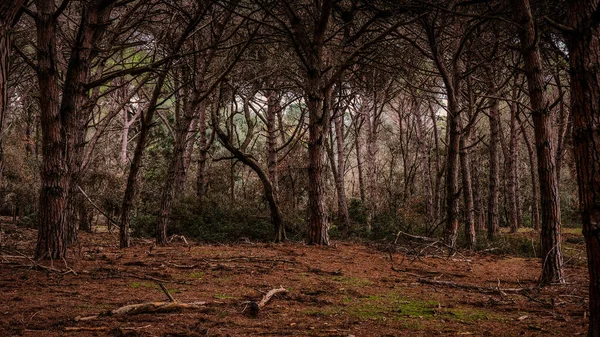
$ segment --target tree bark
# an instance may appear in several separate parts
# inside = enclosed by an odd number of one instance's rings
[[[36,22],[38,47],[37,52],[38,65],[37,74],[40,93],[40,120],[42,127],[42,156],[41,185],[39,203],[39,219],[38,238],[35,253],[35,259],[60,259],[65,257],[66,253],[65,233],[66,225],[65,211],[69,186],[69,178],[66,156],[66,138],[63,127],[64,120],[60,113],[58,79],[58,70],[56,66],[57,53],[56,42],[57,21],[54,15],[54,0],[36,0],[37,14],[38,18]]]
[[[538,165],[538,172],[541,200],[542,225],[541,232],[541,246],[542,272],[540,281],[544,284],[557,283],[564,283],[563,262],[561,243],[561,214],[555,163],[555,153],[553,149],[552,134],[549,106],[545,93],[541,57],[538,41],[535,22],[532,15],[529,0],[512,0],[513,12],[516,21],[519,25],[519,35],[527,80],[535,134],[535,144],[537,149]]]
[[[329,102],[330,90],[321,93],[317,86],[318,79],[312,79],[308,82],[316,82],[307,86],[315,88],[308,95],[307,105],[309,113],[309,124],[308,159],[309,163],[308,168],[308,177],[310,182],[308,188],[308,199],[309,217],[308,236],[307,240],[308,244],[325,245],[329,245],[329,240],[327,215],[325,197],[326,190],[324,173],[325,169],[324,156],[324,139],[329,117]]]
[[[584,238],[586,243],[589,275],[589,322],[588,337],[600,337],[600,132],[600,19],[598,15],[600,8],[600,0],[575,0],[569,2],[568,11],[568,22],[574,25],[574,31],[568,35],[567,44],[569,49],[571,82],[571,112],[573,116],[573,128],[572,133],[579,191],[580,210],[582,217]]]

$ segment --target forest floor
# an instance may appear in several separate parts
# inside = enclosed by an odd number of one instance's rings
[[[430,253],[415,254],[421,250],[415,247],[400,250],[356,243],[336,242],[328,247],[307,246],[301,243],[270,244],[242,242],[232,245],[188,245],[179,241],[167,247],[154,247],[151,240],[134,240],[134,248],[120,250],[115,236],[108,233],[80,234],[80,243],[65,261],[54,261],[51,270],[47,261],[42,268],[21,254],[32,256],[37,231],[3,224],[0,242],[0,336],[354,336],[582,336],[586,330],[587,276],[583,245],[577,244],[567,249],[567,284],[538,289],[536,284],[541,265],[539,259],[494,255],[490,253],[457,254],[452,257]],[[129,304],[167,300],[158,282],[162,282],[178,302],[206,302],[202,306],[170,313],[146,313],[125,316],[105,315],[82,321],[75,318],[97,315]],[[281,286],[289,291],[275,295],[255,318],[249,314],[249,301],[260,300],[264,292]],[[566,234],[577,243],[578,229]],[[536,235],[532,233],[520,233],[516,235]]]

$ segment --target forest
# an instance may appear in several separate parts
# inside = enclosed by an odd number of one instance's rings
[[[452,335],[499,336],[600,336],[600,0],[1,0],[0,11],[0,336],[423,336]]]

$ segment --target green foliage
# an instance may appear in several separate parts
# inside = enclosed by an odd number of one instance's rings
[[[533,258],[539,256],[540,242],[538,237],[533,235],[523,235],[523,233],[511,234],[500,234],[493,240],[489,240],[484,232],[478,239],[477,237],[477,243],[476,250],[488,250],[490,253],[500,255],[507,255],[519,257]]]
[[[243,237],[247,238],[253,241],[270,241],[274,235],[269,216],[258,216],[255,210],[244,208],[230,208],[211,202],[204,207],[199,207],[195,197],[188,197],[174,202],[168,235],[177,234],[196,239],[203,242],[234,242]],[[158,204],[154,209],[147,206],[132,219],[133,236],[150,237],[154,236],[157,217]]]

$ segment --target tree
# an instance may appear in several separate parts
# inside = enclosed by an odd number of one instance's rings
[[[2,179],[4,163],[3,146],[4,131],[8,102],[8,77],[10,73],[10,64],[11,44],[10,31],[22,5],[25,3],[25,0],[11,0],[9,1],[5,1],[0,4],[0,191],[3,187],[3,179]]]
[[[600,16],[600,0],[574,0],[569,2],[568,9],[568,22],[572,24],[574,28],[566,28],[570,61],[571,87],[571,112],[573,116],[573,143],[574,154],[577,170],[577,180],[579,188],[579,196],[583,227],[583,233],[586,244],[589,276],[589,322],[588,337],[600,337],[600,184],[600,100]]]
[[[540,188],[542,221],[541,236],[541,247],[542,269],[541,282],[546,284],[555,283],[564,283],[563,264],[561,241],[561,213],[555,162],[555,152],[553,148],[552,131],[550,120],[549,102],[545,94],[542,70],[542,63],[535,22],[531,10],[529,0],[511,0],[515,20],[519,25],[518,30],[527,80],[535,134],[535,143],[537,152],[539,184]]]

